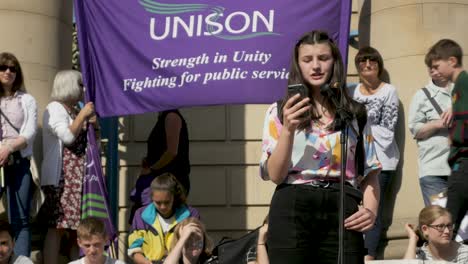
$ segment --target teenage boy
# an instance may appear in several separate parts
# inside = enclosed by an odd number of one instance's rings
[[[77,229],[77,241],[79,246],[84,254],[82,258],[69,263],[70,264],[126,264],[119,260],[115,260],[105,255],[105,246],[108,240],[108,235],[107,235],[104,223],[99,219],[95,217],[89,217],[82,220],[81,221]]]
[[[452,108],[451,95],[453,85],[448,79],[443,77],[437,72],[431,69],[433,62],[426,57],[425,61],[429,69],[429,74],[431,78],[426,86],[416,92],[412,99],[408,113],[408,127],[417,143],[418,149],[419,173],[419,181],[425,207],[431,205],[433,199],[442,193],[446,193],[448,178],[451,172],[450,166],[447,161],[450,150],[450,146],[448,136],[447,118],[449,114],[448,109]]]
[[[13,240],[13,232],[9,223],[5,221],[1,220],[0,223],[0,264],[33,264],[33,262],[28,258],[24,256],[19,256],[14,254],[13,249],[15,244]]]
[[[436,71],[442,76],[450,80],[455,84],[452,93],[452,109],[446,123],[454,122],[450,125],[449,136],[451,143],[448,161],[451,168],[451,175],[448,180],[448,195],[447,208],[452,216],[452,220],[455,225],[453,234],[457,234],[460,224],[468,209],[468,73],[463,69],[462,62],[463,53],[459,44],[452,40],[448,39],[442,39],[432,46],[428,53],[432,62],[431,69]]]

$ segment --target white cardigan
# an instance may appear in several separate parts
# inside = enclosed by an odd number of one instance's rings
[[[22,92],[18,92],[19,97],[20,95],[21,104],[23,112],[23,117],[24,119],[19,132],[19,136],[24,137],[26,141],[26,147],[20,150],[21,156],[24,157],[28,157],[32,156],[33,152],[33,144],[34,140],[37,130],[37,105],[35,99],[29,94]]]
[[[72,124],[73,120],[63,105],[55,101],[53,101],[47,105],[43,118],[43,159],[41,173],[41,186],[51,185],[58,186],[61,175],[62,167],[62,156],[63,144],[68,145],[74,142],[75,138],[74,134],[70,131],[69,126]]]

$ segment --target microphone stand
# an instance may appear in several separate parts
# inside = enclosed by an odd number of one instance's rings
[[[358,132],[352,125],[353,118],[352,114],[343,108],[341,97],[343,95],[340,95],[340,101],[337,100],[336,95],[332,90],[329,84],[325,84],[320,87],[320,93],[324,96],[330,98],[332,102],[336,109],[335,118],[335,123],[341,130],[340,138],[341,150],[341,161],[340,184],[340,192],[339,215],[339,255],[338,264],[345,264],[344,255],[344,220],[345,193],[344,189],[346,177],[347,150],[348,132],[349,127],[357,137],[358,136]],[[332,88],[335,89],[341,89],[340,87]],[[342,89],[341,92],[345,92]]]

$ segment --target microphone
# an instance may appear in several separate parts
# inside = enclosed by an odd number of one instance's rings
[[[338,89],[340,88],[340,84],[339,82],[335,82],[331,84],[326,83],[324,84],[320,87],[320,91],[322,94],[329,95],[329,92],[334,89]]]
[[[320,93],[324,96],[330,97],[332,100],[336,100],[336,94],[334,90],[341,88],[339,82],[335,82],[331,84],[326,83],[320,86]]]
[[[334,106],[336,113],[336,118],[337,120],[336,125],[340,128],[352,120],[352,114],[347,111],[347,110],[343,108],[342,102],[341,98],[339,101],[338,97],[339,95],[337,94],[338,90],[336,89],[340,89],[340,84],[339,82],[335,82],[331,84],[326,83],[320,86],[320,91],[321,95],[329,99],[329,102]],[[354,130],[354,129],[351,125],[350,127]]]

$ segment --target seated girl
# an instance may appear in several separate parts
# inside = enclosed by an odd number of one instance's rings
[[[419,215],[419,222],[416,232],[410,224],[406,224],[405,226],[409,239],[408,247],[404,257],[406,259],[439,260],[457,263],[468,263],[468,246],[459,243],[452,240],[454,227],[450,213],[443,207],[437,205],[434,205],[423,208]],[[425,243],[418,249],[417,244],[420,239]]]
[[[152,203],[137,210],[134,216],[130,235],[129,236],[129,243],[128,254],[136,264],[145,264],[160,260],[167,254],[169,247],[174,236],[175,227],[186,218],[191,217],[199,218],[198,212],[194,209],[187,206],[183,189],[175,176],[169,173],[164,173],[153,180],[151,184],[151,195]]]
[[[181,263],[186,264],[203,264],[208,263],[211,255],[212,243],[207,234],[204,226],[197,218],[190,217],[181,222],[175,229],[175,234],[169,254],[163,264],[177,264]]]

